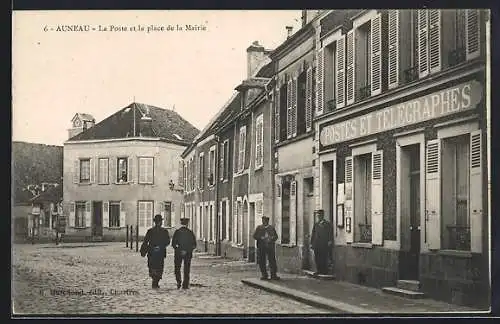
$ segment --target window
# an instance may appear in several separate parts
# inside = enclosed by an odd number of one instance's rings
[[[205,207],[203,219],[203,238],[205,239],[209,239],[209,232],[211,228],[210,219],[210,214],[209,207],[207,204]]]
[[[118,201],[113,201],[109,203],[109,227],[113,227],[118,228],[120,227],[120,202]]]
[[[220,168],[221,166],[220,179],[224,180],[228,179],[229,169],[229,158],[230,154],[229,149],[229,140],[227,139],[223,142],[222,146],[221,153],[221,157]]]
[[[179,161],[178,174],[178,185],[184,187],[184,164],[183,160],[181,160]]]
[[[75,227],[80,228],[86,227],[85,226],[85,220],[86,206],[85,202],[76,202],[75,205]]]
[[[371,208],[371,203],[372,199],[371,194],[372,183],[371,185],[372,173],[372,153],[359,155],[354,157],[354,219],[357,226],[355,229],[355,241],[360,242],[372,242]]]
[[[229,201],[227,201],[226,204],[226,210],[228,222],[227,223],[228,229],[227,234],[228,232],[228,240],[231,241],[233,240],[233,220],[234,214],[232,218],[230,215],[229,208],[230,210]]]
[[[295,135],[305,134],[306,130],[306,101],[310,95],[311,91],[306,91],[307,81],[307,70],[298,75],[297,82],[296,106],[294,119],[295,121]],[[311,71],[311,78],[312,76],[312,69]]]
[[[242,230],[241,226],[242,214],[242,202],[238,200],[237,204],[236,223],[235,222],[236,228],[236,243],[240,244],[242,241]]]
[[[142,227],[148,228],[152,226],[153,214],[153,201],[139,201],[138,204],[138,210],[139,226]]]
[[[213,146],[210,148],[209,155],[208,174],[208,185],[214,185],[215,183],[214,179],[215,175],[215,146]]]
[[[282,181],[281,204],[281,244],[290,244],[290,181]]]
[[[442,194],[442,246],[445,249],[460,250],[470,250],[470,243],[471,237],[469,211],[469,182],[470,170],[469,166],[470,152],[470,134],[444,139],[442,142]]]
[[[109,182],[109,160],[106,158],[100,158],[99,161],[99,184],[108,184]]]
[[[371,23],[367,22],[356,29],[355,46],[355,66],[356,74],[355,78],[356,82],[356,99],[362,100],[370,96],[371,62]]]
[[[239,147],[238,154],[238,171],[240,172],[244,170],[245,166],[245,161],[246,141],[246,126],[241,126],[240,129],[239,136],[238,149]]]
[[[139,160],[139,183],[146,184],[151,184],[153,183],[154,175],[154,158],[152,157],[140,157]]]
[[[204,184],[204,175],[205,167],[204,154],[202,153],[200,153],[199,158],[199,173],[198,186],[201,190],[203,188]]]
[[[197,236],[201,239],[204,237],[202,237],[203,229],[203,208],[200,204],[199,208],[199,212],[197,216],[198,216]]]
[[[282,141],[287,139],[287,122],[288,104],[287,97],[288,99],[287,86],[287,82],[280,87],[279,92],[279,98],[276,99],[279,100],[279,141]]]
[[[213,210],[213,205],[210,205],[209,210],[209,240],[212,241],[214,240],[215,235],[213,225],[214,227]]]
[[[220,206],[221,208],[221,239],[223,240],[227,239],[226,231],[227,229],[227,224],[228,220],[225,218],[229,215],[227,215],[226,205],[226,201],[222,201]]]
[[[263,144],[263,114],[260,114],[256,119],[255,140],[256,145],[255,146],[255,169],[257,169],[263,166],[263,149],[264,151]]]
[[[173,226],[172,225],[172,203],[170,202],[165,202],[164,205],[164,213],[165,217],[164,222],[164,226],[169,227]]]
[[[287,83],[287,117],[286,124],[287,122],[286,135],[287,133],[286,139],[291,138],[297,135],[297,84],[298,84],[297,80],[297,76],[295,73],[294,76],[289,79]]]
[[[118,158],[117,161],[117,182],[119,183],[123,183],[128,181],[128,159],[126,158]]]
[[[90,159],[81,159],[80,162],[80,183],[89,183],[90,181],[90,165],[91,167]]]

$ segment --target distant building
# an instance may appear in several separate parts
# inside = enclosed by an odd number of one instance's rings
[[[63,216],[62,200],[63,200],[63,185],[54,185],[42,192],[31,200],[32,208],[28,221],[29,236],[38,241],[51,240],[55,239],[57,222],[59,216]]]

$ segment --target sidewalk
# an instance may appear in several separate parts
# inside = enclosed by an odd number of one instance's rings
[[[408,299],[384,293],[379,289],[333,280],[328,281],[315,279],[303,276],[292,276],[280,274],[282,280],[276,281],[265,281],[258,278],[245,279],[241,281],[247,285],[297,300],[313,306],[348,313],[362,314],[367,313],[395,313],[399,314],[420,313],[441,313],[445,312],[462,313],[465,315],[481,311],[470,308],[454,305],[430,299]]]

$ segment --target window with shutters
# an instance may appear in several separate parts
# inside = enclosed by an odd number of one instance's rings
[[[118,201],[110,201],[109,204],[109,227],[119,228],[121,226],[120,223],[120,202]]]
[[[198,188],[203,189],[204,185],[205,164],[204,154],[203,152],[199,154],[199,166],[198,164],[199,170],[199,175],[198,184]]]
[[[441,144],[442,154],[441,184],[442,188],[442,197],[441,240],[443,249],[460,250],[470,250],[471,246],[471,231],[469,213],[469,180],[470,170],[469,166],[470,154],[470,135],[465,135],[443,139]]]
[[[242,201],[238,201],[237,204],[237,214],[236,212],[237,217],[236,222],[237,226],[236,233],[236,239],[237,244],[242,244],[243,242],[243,229],[242,225],[243,219],[243,203]]]
[[[208,178],[208,185],[211,186],[215,184],[215,146],[211,146],[209,151],[209,155],[208,172],[207,176]]]
[[[281,244],[290,244],[290,196],[291,182],[288,180],[283,180],[281,188]]]
[[[226,233],[229,219],[228,218],[228,214],[226,208],[226,201],[222,201],[220,205],[221,211],[221,240],[225,240],[228,238]]]
[[[99,158],[98,167],[99,167],[98,172],[98,178],[99,184],[109,184],[109,159],[107,158]]]
[[[280,138],[279,136],[279,141],[283,141],[287,139],[287,114],[288,110],[287,109],[287,105],[288,101],[287,100],[288,96],[287,89],[287,82],[280,87],[279,95],[280,93],[280,99],[279,97],[280,102],[279,106],[280,110],[279,117],[280,117],[279,126],[279,132]]]
[[[75,227],[78,228],[83,228],[86,226],[85,221],[86,204],[85,201],[80,201],[75,203]]]
[[[274,141],[279,143],[280,139],[280,113],[281,101],[280,88],[277,86],[275,90],[274,101],[273,99],[274,105]]]
[[[368,22],[355,29],[354,45],[355,59],[355,90],[356,88],[355,100],[358,101],[368,98],[371,94],[371,37],[371,22]]]
[[[226,201],[226,205],[225,209],[227,214],[227,220],[228,232],[227,230],[228,235],[227,237],[228,241],[232,241],[233,239],[233,219],[231,216],[229,202],[230,201]]]
[[[215,235],[213,228],[214,221],[213,216],[213,205],[207,206],[207,208],[209,212],[208,219],[208,237],[209,241],[213,241],[214,239],[214,233]]]
[[[153,216],[153,201],[139,201],[138,204],[138,213],[139,227],[143,227],[148,228],[152,226]]]
[[[238,172],[240,172],[244,170],[245,166],[245,162],[246,144],[246,125],[240,127],[239,135],[238,150]]]
[[[263,139],[264,132],[263,123],[263,114],[261,113],[256,117],[255,138],[255,168],[256,170],[262,167],[263,165],[263,156],[264,152]]]
[[[229,171],[229,164],[230,156],[229,147],[230,149],[229,143],[229,139],[225,139],[222,145],[221,156],[221,169],[222,167],[221,178],[222,180],[226,180],[228,179]]]
[[[139,183],[144,184],[153,184],[154,180],[154,158],[152,157],[139,157],[138,161],[139,163]]]
[[[372,187],[372,153],[365,154],[354,156],[354,180],[354,220],[352,225],[354,230],[355,237],[355,241],[365,243],[372,241],[371,205],[372,195],[371,189]]]
[[[293,136],[304,134],[306,131],[307,116],[308,109],[306,103],[308,102],[308,98],[312,93],[307,93],[307,70],[299,74],[297,81],[297,91],[295,100],[296,102],[293,118]]]
[[[126,183],[128,180],[128,158],[124,157],[120,157],[118,158],[117,159],[117,170],[116,178],[118,183]]]
[[[324,103],[323,112],[330,112],[336,109],[335,88],[335,72],[336,46],[336,42],[334,42],[323,48],[323,93]]]
[[[79,166],[80,172],[80,183],[90,183],[90,173],[91,163],[90,159],[81,159],[80,162],[80,168]]]
[[[310,67],[306,70],[305,101],[305,131],[308,132],[312,130],[313,109],[314,105],[313,102],[314,98],[313,93],[314,89],[314,81],[313,83],[314,77],[313,70],[312,66],[308,66]],[[299,117],[299,122],[301,119]],[[300,133],[300,128],[299,131]]]
[[[179,161],[178,176],[178,185],[184,187],[184,164],[182,160]]]

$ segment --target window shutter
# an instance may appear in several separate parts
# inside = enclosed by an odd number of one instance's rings
[[[222,240],[223,236],[222,230],[223,232],[222,223],[222,201],[219,201],[218,208],[218,213],[217,211],[218,218],[217,216],[218,222],[218,236],[219,240]]]
[[[183,169],[184,171],[183,161],[181,160],[179,161],[178,174],[178,184],[179,186],[183,186],[184,180]]]
[[[372,214],[371,220],[372,226],[372,244],[377,245],[383,245],[383,152],[384,151],[380,150],[372,153],[372,188],[371,192],[372,200],[371,204]]]
[[[466,59],[469,60],[479,57],[480,52],[480,48],[479,44],[480,36],[479,11],[476,9],[466,9],[466,28],[465,32],[466,38]]]
[[[322,48],[317,52],[316,63],[317,61],[316,84],[316,115],[319,116],[323,113],[324,101],[324,49]]]
[[[89,161],[90,167],[90,176],[89,174],[90,179],[89,179],[91,184],[92,183],[96,182],[96,169],[97,169],[95,164],[96,164],[97,159],[92,159],[92,157]]]
[[[297,181],[293,180],[295,181],[291,181],[290,186],[290,243],[291,245],[295,245],[297,241],[297,230],[296,232],[297,226]]]
[[[102,206],[102,210],[103,220],[102,224],[104,228],[108,228],[109,226],[109,201],[104,201]]]
[[[281,225],[282,205],[282,187],[281,178],[277,181],[276,188],[275,211],[275,216],[276,216],[274,220],[275,222],[275,226],[278,236],[278,241],[281,242],[281,236],[282,238],[281,231]]]
[[[297,103],[298,83],[298,77],[297,75],[293,78],[292,85],[292,105],[291,109],[292,123],[292,137],[298,136],[297,135]]]
[[[434,73],[441,70],[441,10],[433,9],[429,11],[429,59],[430,73]]]
[[[239,243],[237,242],[238,224],[239,226],[238,217],[238,209],[237,202],[235,199],[234,203],[233,216],[233,236],[232,241],[235,243]]]
[[[417,11],[418,37],[418,67],[419,77],[422,78],[428,75],[429,71],[428,60],[428,9],[420,9]]]
[[[73,182],[75,183],[79,183],[80,177],[80,162],[78,159],[74,161],[73,174]]]
[[[441,212],[440,207],[440,197],[441,199],[440,190],[441,185],[440,182],[440,158],[441,154],[440,149],[440,140],[432,140],[427,142],[426,153],[426,209],[425,220],[426,218],[426,242],[429,250],[439,250],[441,243],[441,235],[440,231],[441,227],[440,220],[440,216]]]
[[[116,176],[117,172],[116,168],[117,160],[116,158],[110,158],[109,163],[109,180],[110,184],[116,183]]]
[[[352,243],[353,241],[354,222],[353,215],[353,158],[348,156],[345,160],[345,202],[344,200],[345,217],[350,219],[350,232],[348,232],[346,227],[346,243]]]
[[[263,201],[261,200],[257,200],[256,203],[256,214],[258,219],[262,219],[261,218],[263,215]]]
[[[381,19],[381,15],[380,13],[371,19],[371,40],[370,45],[371,49],[371,94],[372,96],[380,94],[382,89],[382,59],[381,55],[382,48]]]
[[[263,115],[261,115],[257,117],[256,122],[256,150],[255,163],[255,167],[260,167],[263,163]]]
[[[226,142],[222,143],[220,147],[221,147],[219,151],[220,153],[219,173],[219,176],[221,182],[224,178],[224,157],[226,152],[225,151],[225,143]]]
[[[305,109],[306,127],[306,131],[310,131],[312,128],[312,81],[313,83],[312,74],[312,66],[309,66],[306,72],[306,102]]]
[[[347,45],[346,54],[346,93],[347,105],[354,103],[355,99],[355,72],[354,68],[355,66],[354,61],[355,63],[355,45],[354,38],[355,28],[347,33],[346,40],[346,47]]]
[[[125,202],[121,201],[120,201],[120,227],[125,227],[126,225],[126,215],[125,206]]]
[[[346,43],[345,35],[342,35],[340,39],[336,43],[336,51],[337,55],[336,60],[336,87],[335,91],[336,95],[336,107],[341,108],[345,106],[345,41]]]
[[[293,78],[289,78],[291,79],[287,82],[287,138],[291,138],[293,129],[292,128],[292,121],[293,123],[292,116],[292,105],[293,107],[292,100],[292,96]]]
[[[397,87],[399,82],[399,10],[388,10],[388,43],[389,47],[388,52],[388,85],[389,89]]]
[[[91,228],[91,218],[92,214],[91,207],[91,201],[86,201],[85,206],[85,227],[89,228],[90,226]]]
[[[276,94],[274,98],[275,116],[274,125],[275,129],[274,130],[275,142],[279,142],[280,138],[280,103],[281,99],[279,86],[277,84],[276,89]]]
[[[477,253],[482,253],[482,243],[483,233],[482,229],[483,215],[482,211],[483,207],[482,201],[483,185],[482,181],[483,177],[482,172],[482,153],[481,130],[471,132],[470,155],[470,202],[470,209],[469,207],[470,216],[471,251]]]
[[[70,202],[70,207],[68,223],[69,223],[69,227],[74,228],[75,226],[75,218],[76,206],[75,202]]]

